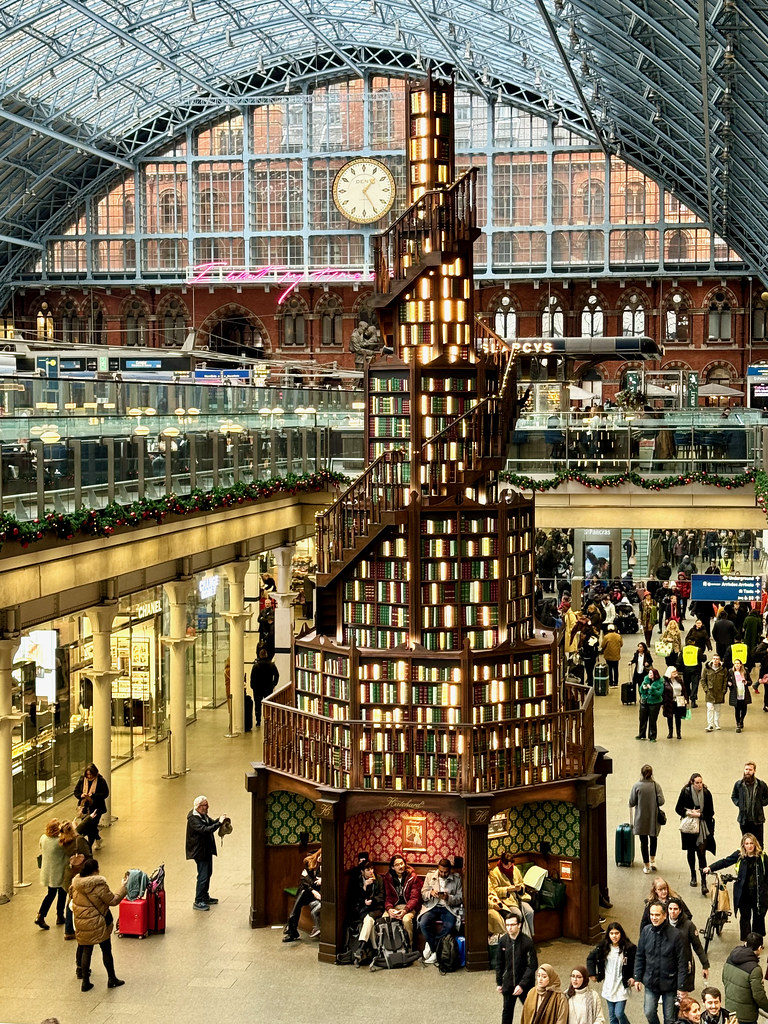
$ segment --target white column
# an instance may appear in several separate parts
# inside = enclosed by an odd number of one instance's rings
[[[112,669],[111,646],[111,631],[114,618],[117,611],[117,603],[89,607],[86,613],[92,629],[93,655],[91,676],[93,681],[93,761],[110,789],[110,796],[107,801],[107,812],[104,819],[104,825],[108,827],[112,820],[111,785],[112,682],[120,673]]]
[[[14,894],[13,849],[13,790],[12,767],[12,732],[14,721],[12,714],[12,667],[19,644],[19,635],[0,639],[0,897],[0,903],[6,903]]]
[[[170,683],[169,690],[172,772],[176,774],[184,774],[187,770],[186,735],[186,646],[196,638],[186,636],[187,618],[187,599],[191,591],[192,583],[191,579],[182,579],[163,584],[170,606],[170,626],[168,635],[161,637],[161,641],[169,648],[170,658]]]
[[[270,595],[276,600],[275,619],[275,650],[274,663],[280,674],[281,682],[291,677],[291,646],[293,635],[293,601],[296,595],[290,590],[291,572],[291,562],[296,544],[291,543],[277,548],[273,552],[277,573],[277,592]]]
[[[232,726],[231,735],[236,736],[244,732],[244,694],[243,681],[245,660],[244,655],[244,644],[245,624],[250,618],[251,612],[245,612],[244,599],[244,583],[250,564],[248,559],[227,564],[223,568],[229,584],[229,611],[223,614],[229,625],[230,684],[232,703]]]

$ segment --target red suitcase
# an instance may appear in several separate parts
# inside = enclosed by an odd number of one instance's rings
[[[147,901],[148,903],[148,925],[150,933],[164,933],[166,925],[166,894],[164,889],[160,889],[153,893],[148,891]]]
[[[148,920],[148,900],[143,897],[135,900],[123,899],[119,905],[118,922],[118,931],[119,937],[130,936],[136,936],[142,939],[146,937],[149,931]]]

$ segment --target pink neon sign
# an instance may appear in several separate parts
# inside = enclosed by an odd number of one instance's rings
[[[354,271],[350,269],[325,267],[310,271],[303,269],[292,269],[286,266],[276,265],[267,265],[255,270],[232,267],[222,261],[211,261],[193,265],[188,272],[187,281],[192,284],[201,283],[225,282],[238,284],[247,283],[271,283],[288,285],[278,298],[278,303],[282,303],[289,294],[303,282],[309,283],[370,281],[374,278],[371,271]]]

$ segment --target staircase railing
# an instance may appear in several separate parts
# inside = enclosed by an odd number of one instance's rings
[[[389,228],[378,237],[375,244],[374,267],[377,293],[383,295],[391,293],[393,282],[404,280],[412,269],[420,264],[424,256],[430,253],[439,253],[449,244],[464,240],[472,241],[476,230],[476,192],[477,168],[471,168],[463,174],[448,188],[427,191],[406,210]]]
[[[408,450],[400,448],[385,452],[375,460],[357,480],[339,496],[329,508],[316,516],[317,574],[329,574],[333,563],[343,561],[345,554],[355,549],[359,541],[366,539],[374,527],[382,523],[385,514],[401,511],[406,507],[409,491],[408,468]]]
[[[490,329],[486,329],[488,335],[480,341],[488,346],[488,361],[502,369],[499,390],[487,396],[424,443],[421,450],[421,485],[423,494],[435,496],[445,492],[445,488],[469,479],[473,473],[489,470],[488,460],[504,460],[507,452],[510,428],[516,405],[516,364],[503,340]]]

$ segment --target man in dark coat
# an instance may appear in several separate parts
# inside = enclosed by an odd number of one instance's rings
[[[512,1024],[516,999],[523,1004],[529,991],[533,988],[538,961],[537,955],[532,940],[522,932],[522,915],[519,911],[512,909],[505,921],[506,934],[501,937],[498,944],[498,956],[496,966],[496,977],[497,991],[503,995],[502,1024]]]
[[[732,802],[738,809],[738,822],[742,835],[749,833],[755,836],[763,847],[763,843],[765,816],[764,808],[768,803],[768,785],[756,777],[756,766],[753,761],[745,763],[743,777],[734,784],[731,796]]]
[[[253,693],[255,720],[257,728],[261,726],[262,700],[268,697],[273,691],[279,680],[279,672],[270,657],[266,646],[260,646],[257,652],[257,657],[253,664],[250,675],[250,686]]]
[[[664,1024],[672,1024],[676,1019],[675,1001],[677,994],[683,994],[687,971],[683,941],[679,932],[669,924],[664,906],[658,902],[652,902],[649,907],[650,923],[642,929],[635,959],[635,987],[639,992],[645,985],[644,1002],[644,1011],[648,1024],[659,1024],[657,1003],[662,999]]]
[[[194,909],[208,912],[210,905],[218,904],[218,900],[209,895],[209,885],[213,867],[213,858],[216,854],[216,834],[226,818],[226,814],[214,819],[208,816],[208,798],[202,795],[194,799],[193,808],[187,816],[186,843],[186,859],[195,861],[197,866],[197,880]]]
[[[687,973],[684,988],[687,993],[693,992],[695,987],[695,963],[693,956],[694,952],[702,966],[703,979],[708,980],[710,963],[707,954],[703,948],[698,931],[693,921],[681,912],[680,902],[671,897],[667,905],[669,923],[678,930],[683,940],[684,950],[687,966]]]

